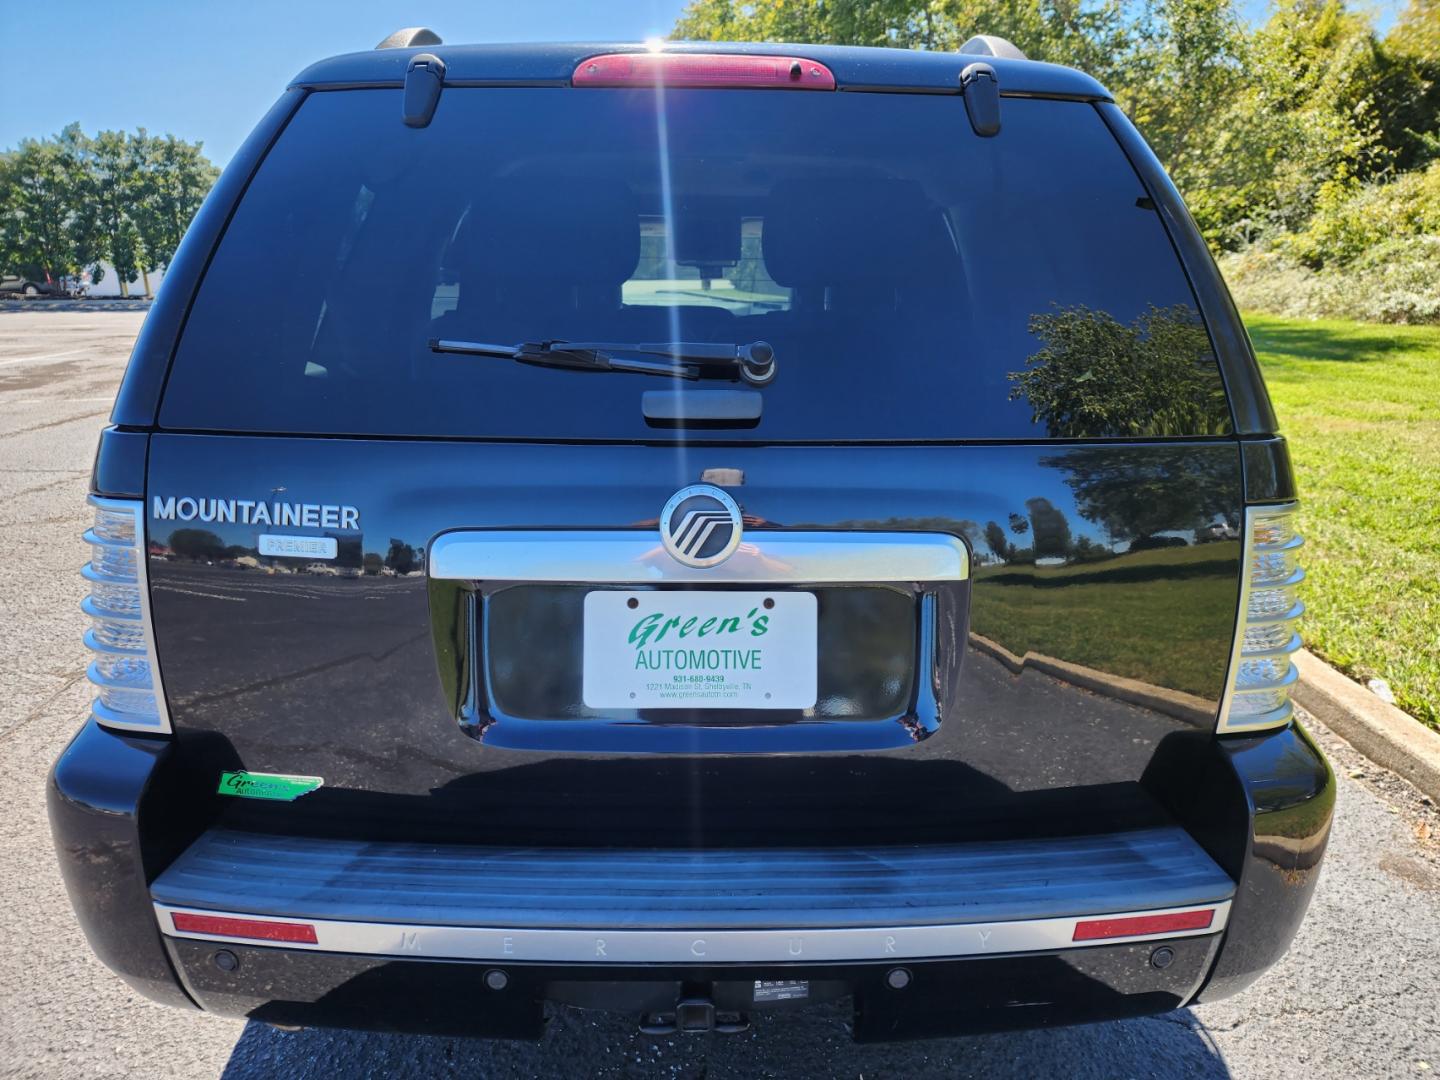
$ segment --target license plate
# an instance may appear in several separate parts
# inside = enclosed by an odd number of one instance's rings
[[[817,604],[815,594],[794,592],[592,591],[585,596],[582,698],[588,708],[693,709],[805,709],[815,706],[817,695]]]

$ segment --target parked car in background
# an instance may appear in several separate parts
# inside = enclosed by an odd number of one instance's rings
[[[40,279],[18,275],[8,275],[0,276],[0,296],[33,299],[44,297],[56,297],[66,295],[62,286],[48,277]]]

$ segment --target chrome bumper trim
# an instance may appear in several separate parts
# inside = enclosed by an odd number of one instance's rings
[[[490,928],[320,920],[154,905],[161,932],[172,937],[312,951],[447,960],[609,964],[759,964],[846,961],[883,963],[897,959],[942,958],[1073,949],[1099,945],[1209,935],[1226,928],[1231,901],[1180,908],[969,924],[811,929],[663,930]],[[261,922],[302,923],[315,927],[317,943],[311,944],[176,931],[172,916],[176,913],[227,917]],[[1075,942],[1076,923],[1098,918],[1112,919],[1213,909],[1210,927]]]
[[[686,583],[705,584],[747,583],[802,584],[956,581],[969,577],[968,549],[958,537],[937,533],[873,532],[808,532],[750,529],[734,554],[718,566],[699,569],[684,566],[667,554],[655,530],[462,530],[440,534],[432,543],[428,559],[429,575],[434,579],[565,583],[648,584]]]

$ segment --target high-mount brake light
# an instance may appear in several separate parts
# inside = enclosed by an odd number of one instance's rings
[[[105,498],[93,495],[88,499],[95,509],[94,525],[83,536],[92,548],[92,558],[81,570],[89,585],[89,594],[82,602],[82,610],[91,618],[91,628],[85,632],[84,643],[95,655],[86,675],[99,690],[91,708],[93,717],[108,728],[165,734],[171,731],[157,658],[151,619],[147,577],[143,502],[138,500]]]
[[[779,56],[648,52],[608,54],[592,57],[581,62],[573,72],[573,86],[604,87],[664,86],[671,88],[736,88],[834,90],[836,86],[834,75],[825,65],[801,57]]]
[[[1246,510],[1241,593],[1231,661],[1217,730],[1221,733],[1244,733],[1284,727],[1292,717],[1290,692],[1299,675],[1290,658],[1302,645],[1294,625],[1305,609],[1295,593],[1305,575],[1295,557],[1303,542],[1292,526],[1296,505],[1290,504],[1251,507]]]

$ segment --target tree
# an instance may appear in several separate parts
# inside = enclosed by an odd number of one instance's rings
[[[1091,562],[1111,557],[1112,553],[1109,548],[1086,535],[1082,534],[1075,539],[1071,552],[1072,559],[1077,562]]]
[[[1411,0],[1385,38],[1382,47],[1383,65],[1377,95],[1377,111],[1382,123],[1382,140],[1393,153],[1397,169],[1416,169],[1440,158],[1440,0]]]
[[[75,129],[68,129],[56,138],[22,141],[17,149],[0,158],[0,262],[4,269],[39,278],[50,276],[56,278],[76,273],[93,254],[89,234],[70,225],[76,207],[84,202],[84,177],[73,152]]]
[[[984,528],[984,535],[987,545],[996,559],[1002,562],[1007,560],[1013,550],[1005,533],[1004,528],[992,520],[987,522]]]
[[[1043,346],[1026,360],[1026,370],[1008,374],[1015,384],[1010,397],[1028,399],[1035,423],[1044,423],[1050,436],[1059,438],[1152,437],[1226,434],[1230,427],[1229,413],[1223,385],[1206,330],[1193,310],[1184,304],[1162,309],[1153,307],[1129,324],[1122,324],[1108,313],[1079,305],[1031,316],[1030,329]]]
[[[1198,453],[1183,447],[1160,451],[1153,447],[1131,449],[1120,446],[1074,447],[1063,454],[1043,457],[1040,464],[1061,468],[1068,474],[1065,481],[1074,493],[1080,516],[1102,527],[1113,542],[1147,540],[1162,532],[1191,532],[1211,523],[1215,518],[1231,516],[1240,497],[1234,456],[1226,453]]]
[[[1071,545],[1071,529],[1063,512],[1053,506],[1047,498],[1035,497],[1026,500],[1033,536],[1035,558],[1052,557],[1065,557]]]
[[[1412,165],[1440,152],[1437,99],[1427,97],[1437,80],[1415,56],[1436,61],[1434,0],[1414,0],[1386,43],[1396,60],[1388,65],[1369,16],[1348,11],[1343,0],[1278,0],[1265,27],[1248,33],[1231,0],[693,0],[675,26],[675,36],[696,39],[811,41],[953,50],[975,33],[997,34],[1016,42],[1031,58],[1076,66],[1103,82],[1145,135],[1171,173],[1210,243],[1235,248],[1271,230],[1304,223],[1326,185],[1345,185],[1386,173],[1399,153]]]
[[[122,296],[129,296],[128,283],[141,273],[141,244],[131,211],[138,194],[135,158],[128,136],[120,131],[101,131],[86,144],[85,171],[88,200],[85,208],[77,208],[77,217],[98,235],[105,256],[115,269]]]
[[[218,170],[203,156],[201,143],[188,143],[171,135],[152,137],[142,128],[129,141],[131,155],[134,199],[129,210],[137,231],[144,271],[167,268],[189,224],[218,176]]]
[[[398,538],[391,538],[388,551],[385,560],[385,565],[397,574],[402,575],[412,572],[416,567],[416,549],[411,545],[407,544]]]
[[[226,546],[217,534],[209,530],[194,528],[182,528],[174,531],[170,537],[169,546],[176,555],[194,560],[216,559],[224,557],[226,553]]]
[[[101,260],[109,260],[116,266],[124,293],[134,275],[168,265],[188,224],[218,174],[198,145],[168,136],[156,138],[139,129],[134,135],[103,131],[92,139],[73,123],[52,138],[22,141],[16,149],[0,154],[0,268],[37,277],[63,277],[89,268],[95,281],[102,279]]]
[[[1440,0],[1412,0],[1398,18],[1386,40],[1387,47],[1394,53],[1426,59],[1440,64]]]
[[[1245,80],[1250,47],[1231,0],[1161,0],[1143,5],[1132,34],[1134,44],[1124,62],[1126,70],[1112,90],[1183,191],[1191,192],[1207,181],[1213,168],[1215,146],[1226,135],[1223,126],[1237,86]]]

